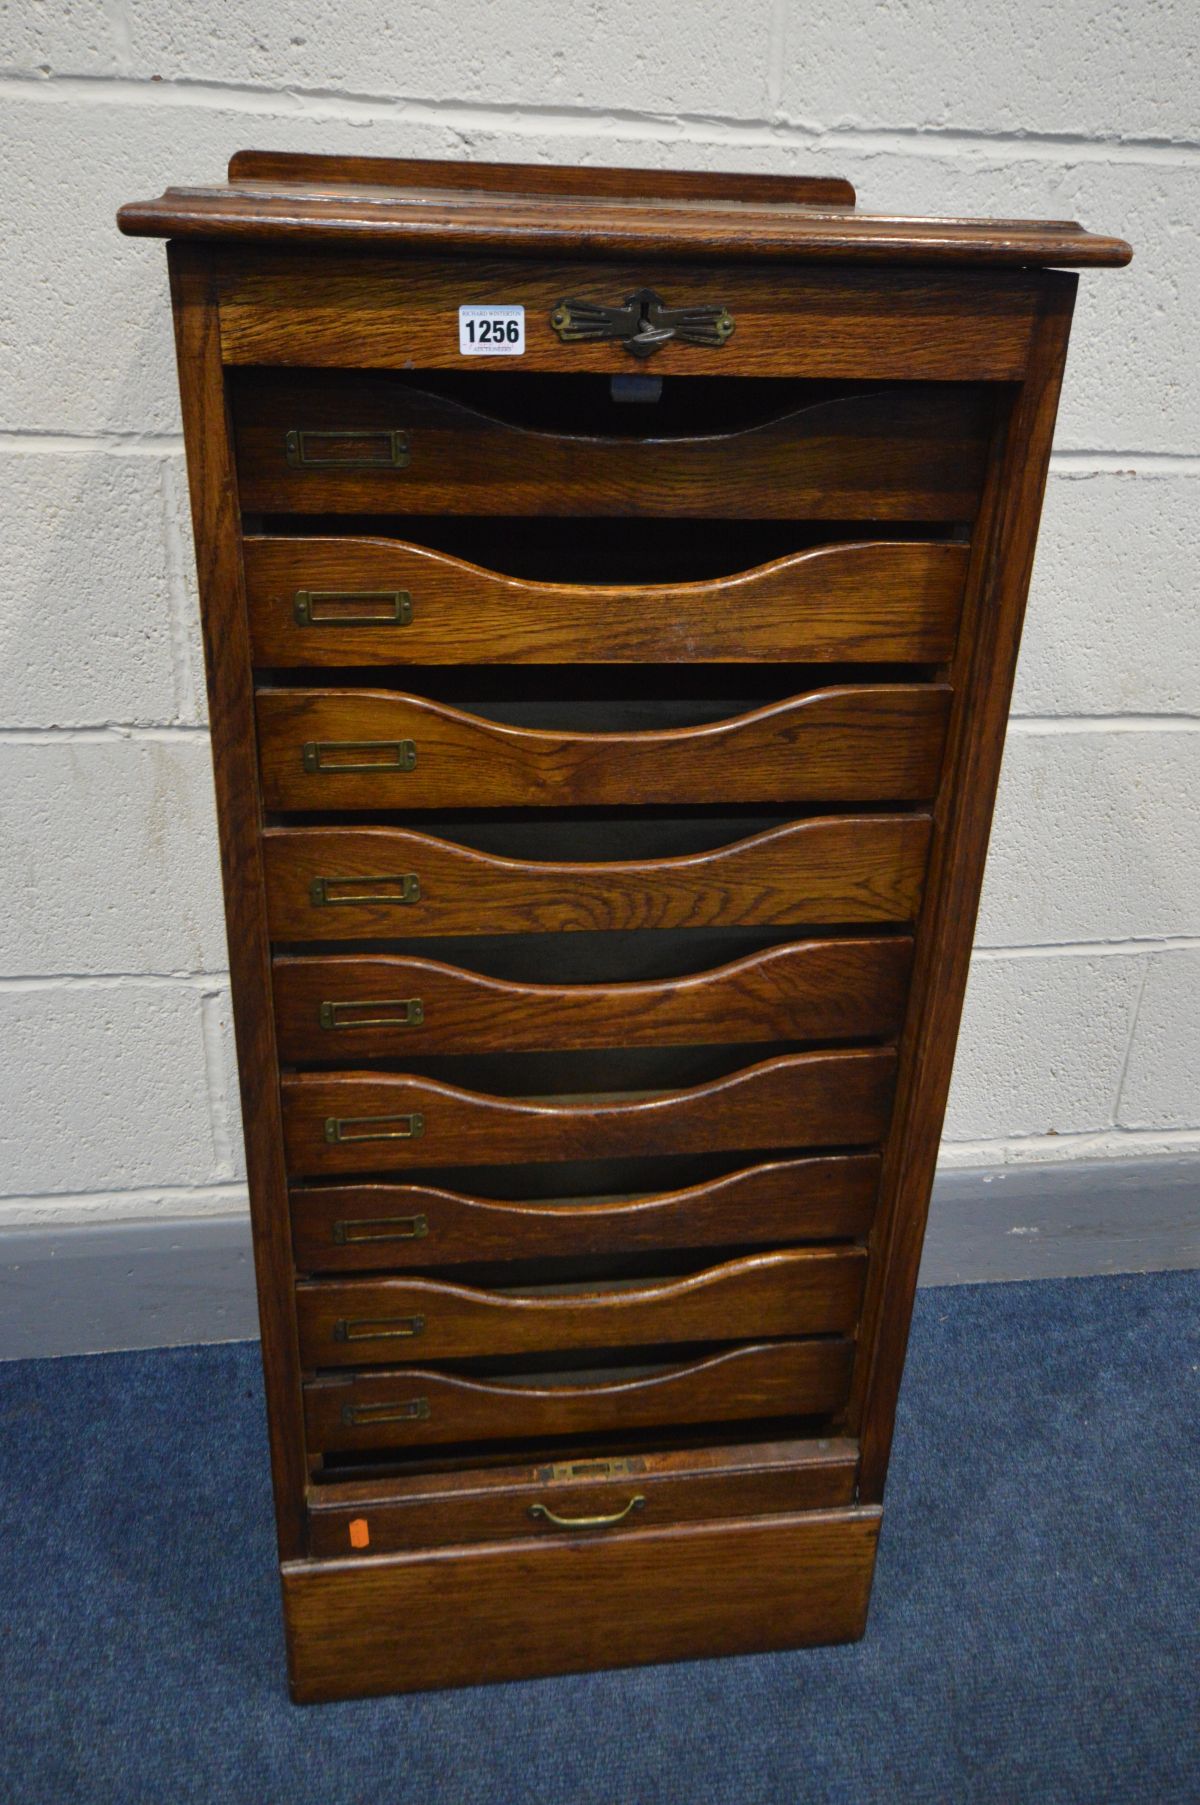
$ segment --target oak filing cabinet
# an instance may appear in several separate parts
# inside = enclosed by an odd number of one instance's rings
[[[862,217],[845,182],[239,153],[223,187],[178,189],[120,212],[123,231],[167,237],[201,597],[292,1693],[300,1701],[850,1639],[864,1631],[892,1427],[1077,277],[1053,266],[1125,264],[1129,247],[1069,224]]]

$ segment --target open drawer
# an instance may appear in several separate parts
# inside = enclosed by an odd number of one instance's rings
[[[762,398],[759,420],[722,430],[720,405],[702,429],[633,436],[627,423],[620,436],[530,426],[522,377],[509,377],[513,416],[505,419],[390,373],[244,370],[234,380],[234,423],[240,497],[243,509],[270,514],[301,513],[507,515],[580,514],[945,521],[973,519],[978,505],[992,416],[989,395],[977,385],[909,383],[830,394],[819,384],[813,400]]]
[[[848,1394],[854,1343],[845,1337],[745,1345],[701,1359],[605,1375],[485,1379],[418,1368],[317,1378],[305,1386],[306,1430],[310,1452],[384,1449],[499,1440],[533,1442],[561,1435],[624,1433],[648,1427],[825,1415],[842,1406]]]
[[[846,1333],[857,1322],[866,1266],[866,1250],[856,1246],[757,1253],[677,1277],[616,1282],[593,1289],[578,1285],[511,1290],[486,1289],[427,1278],[387,1277],[302,1281],[296,1289],[302,1363],[308,1370],[396,1361],[398,1354],[423,1360],[472,1359],[532,1353]]]

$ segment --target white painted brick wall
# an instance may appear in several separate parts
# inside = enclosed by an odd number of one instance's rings
[[[55,974],[185,974],[220,970],[226,962],[207,739],[198,731],[123,732],[7,737],[1,749],[5,777],[0,789],[0,855],[5,875],[6,906],[0,912],[0,970],[20,977]]]
[[[61,440],[47,440],[43,446],[0,444],[0,483],[5,523],[0,547],[0,721],[7,727],[91,727],[114,723],[150,725],[190,718],[192,701],[178,692],[171,587],[170,550],[181,541],[180,522],[168,513],[175,496],[167,490],[169,457],[157,451],[119,457],[80,440],[66,449]]]
[[[210,1111],[201,1016],[202,997],[194,986],[133,980],[89,984],[59,982],[6,988],[0,999],[7,1083],[16,1087],[0,1112],[0,1155],[7,1188],[19,1194],[85,1190],[98,1182],[133,1189],[162,1184],[206,1185],[221,1176]]]
[[[1128,1067],[1120,1099],[1119,1122],[1124,1129],[1188,1130],[1196,1123],[1196,1090],[1200,1080],[1200,947],[1165,949],[1149,960],[1139,1011],[1139,1032],[1131,1047]]]
[[[786,0],[706,0],[675,10],[610,0],[567,11],[544,0],[381,7],[369,0],[232,0],[217,10],[178,0],[0,0],[0,73],[8,211],[0,283],[0,825],[6,904],[0,913],[1,1225],[239,1209],[242,1177],[193,582],[162,246],[118,237],[114,208],[171,182],[216,179],[239,146],[846,174],[866,209],[1073,217],[1134,240],[1131,270],[1084,276],[944,1155],[953,1164],[1200,1149],[1200,652],[1198,620],[1200,183],[1199,14],[1180,0],[1044,8],[1022,0],[952,14],[934,0],[857,0],[821,8]]]
[[[1144,976],[1144,961],[1136,956],[1001,954],[974,960],[946,1124],[946,1138],[957,1141],[985,1141],[994,1136],[997,1123],[1012,1137],[1060,1137],[1099,1133],[1109,1125]]]

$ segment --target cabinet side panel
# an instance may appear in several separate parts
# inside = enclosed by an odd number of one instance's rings
[[[958,646],[950,669],[954,696],[942,785],[936,805],[926,891],[918,929],[909,1009],[902,1040],[893,1127],[885,1149],[879,1211],[874,1228],[850,1426],[862,1435],[861,1501],[882,1499],[925,1226],[960,1021],[1077,281],[1074,275],[1052,272],[1042,277],[1043,294],[1028,367],[999,430],[976,529]]]
[[[250,1197],[277,1529],[282,1559],[295,1559],[305,1552],[303,1425],[273,1014],[271,1004],[269,949],[259,837],[261,822],[255,744],[250,648],[242,569],[240,520],[220,348],[219,319],[208,252],[174,244],[168,247],[182,408],[201,605],[234,1016]]]

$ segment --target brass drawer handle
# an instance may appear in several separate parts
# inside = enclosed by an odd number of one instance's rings
[[[296,592],[293,607],[295,623],[302,627],[363,627],[412,624],[413,612],[412,595],[405,591],[363,590],[317,590],[301,589]],[[360,609],[367,604],[380,604],[376,612],[338,612],[332,606],[339,603],[353,603]],[[326,612],[317,612],[322,606]]]
[[[324,1139],[331,1144],[388,1140],[406,1140],[422,1138],[424,1131],[424,1116],[420,1113],[364,1118],[325,1118]],[[354,1132],[363,1128],[368,1132]],[[385,1123],[397,1126],[386,1127]]]
[[[385,1026],[420,1027],[424,1021],[424,1009],[422,998],[391,999],[366,1002],[346,1001],[322,1001],[319,1006],[319,1022],[322,1029],[330,1030]],[[392,1013],[346,1018],[344,1012],[366,1008],[371,1008]]]
[[[529,1506],[528,1513],[531,1518],[545,1520],[558,1528],[573,1529],[607,1528],[620,1524],[634,1511],[644,1508],[646,1501],[643,1495],[634,1496],[622,1510],[608,1515],[565,1517],[558,1515],[547,1506],[539,1502]]]
[[[305,742],[302,749],[302,763],[305,771],[312,774],[365,771],[408,772],[416,768],[416,743],[410,739],[390,742]],[[387,756],[372,758],[345,756],[372,752]]]
[[[419,1336],[425,1330],[425,1318],[421,1314],[408,1317],[398,1317],[379,1319],[337,1319],[333,1329],[333,1340],[340,1342],[354,1342],[384,1339],[405,1339]]]
[[[342,1422],[347,1428],[400,1421],[428,1421],[431,1414],[429,1400],[423,1396],[397,1404],[347,1405],[342,1408]]]
[[[609,340],[621,342],[632,355],[644,359],[674,339],[692,345],[721,348],[734,331],[734,319],[724,304],[703,304],[680,308],[668,308],[653,289],[641,289],[626,297],[624,304],[614,306],[577,298],[562,299],[551,312],[550,324],[564,343]]]
[[[332,1225],[331,1238],[336,1245],[347,1245],[427,1238],[428,1222],[424,1213],[405,1217],[337,1220]]]
[[[307,430],[293,429],[286,433],[285,448],[288,465],[294,468],[406,468],[410,460],[408,437],[404,431],[383,429]]]
[[[310,881],[309,891],[311,907],[348,905],[390,905],[405,906],[417,903],[421,896],[419,876],[411,874],[316,878]],[[378,887],[385,885],[396,886],[392,891],[381,891]],[[347,893],[332,894],[334,889]]]

